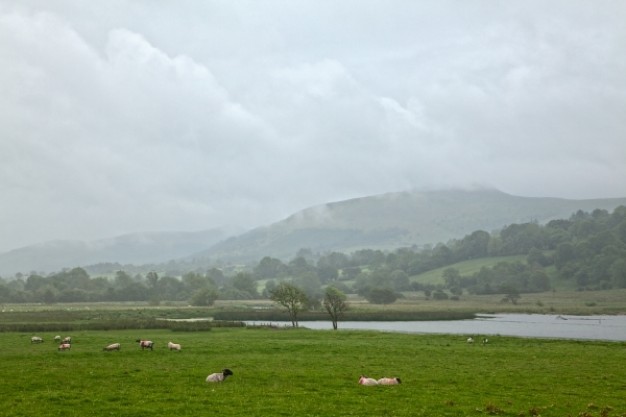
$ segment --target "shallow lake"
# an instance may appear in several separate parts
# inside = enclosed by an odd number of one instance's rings
[[[466,336],[483,336],[496,335],[526,337],[593,340],[626,341],[626,315],[612,316],[607,315],[587,316],[524,314],[495,314],[493,315],[479,315],[476,319],[449,321],[404,321],[382,322],[367,322],[351,321],[339,322],[339,330],[369,330],[410,333],[417,333],[458,334]],[[317,330],[325,330],[332,329],[331,321],[300,321],[299,326]],[[249,325],[260,325],[291,326],[291,322],[271,322],[245,321]]]

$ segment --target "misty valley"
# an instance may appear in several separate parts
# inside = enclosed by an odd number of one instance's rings
[[[417,306],[435,308],[435,302],[481,313],[480,297],[490,297],[492,310],[524,308],[540,312],[560,311],[617,313],[623,311],[623,306],[588,300],[591,292],[619,291],[626,288],[626,206],[618,206],[612,211],[597,208],[590,212],[579,210],[566,219],[553,219],[544,224],[533,222],[508,225],[495,232],[476,230],[460,238],[430,246],[397,248],[393,250],[361,249],[346,253],[336,251],[321,253],[302,247],[289,261],[266,255],[254,263],[243,264],[216,263],[205,269],[179,263],[161,265],[162,269],[145,272],[120,269],[113,272],[98,273],[79,266],[48,274],[30,273],[1,278],[0,284],[0,303],[40,303],[44,304],[128,302],[154,306],[165,305],[209,307],[218,302],[255,301],[284,308],[291,316],[294,312],[302,315],[328,312],[328,294],[340,297],[335,303],[350,305],[353,312],[373,306],[395,306],[402,311]],[[578,301],[560,305],[554,301],[560,294],[573,294]],[[258,311],[249,314],[245,319],[259,318]],[[349,314],[344,307],[339,314]]]

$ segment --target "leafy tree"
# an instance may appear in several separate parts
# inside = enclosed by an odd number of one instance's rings
[[[266,298],[270,298],[271,294],[271,293],[276,287],[277,286],[276,281],[272,280],[268,280],[265,285],[265,289],[263,291],[262,296]]]
[[[323,304],[325,308],[329,315],[330,315],[334,330],[337,330],[338,326],[338,321],[348,307],[346,295],[335,287],[330,286],[326,288]]]
[[[161,277],[158,282],[157,289],[160,298],[164,300],[182,300],[186,299],[185,289],[184,285],[182,281],[173,277],[167,276]]]
[[[182,276],[182,282],[186,291],[191,294],[200,289],[207,288],[215,285],[213,281],[209,278],[200,274],[193,272],[188,272]]]
[[[626,288],[626,259],[618,259],[611,265],[610,270],[611,277],[613,286],[617,288]]]
[[[393,271],[390,275],[391,284],[396,291],[404,291],[409,290],[410,286],[410,282],[408,274],[402,270],[397,269]]]
[[[288,267],[289,273],[293,276],[300,276],[310,272],[315,272],[315,269],[313,265],[309,264],[306,258],[302,256],[298,256],[290,261]]]
[[[239,272],[231,279],[231,283],[233,288],[239,291],[250,294],[250,298],[254,298],[258,297],[257,284],[251,274],[244,272]]]
[[[129,286],[133,281],[131,276],[124,271],[120,270],[116,272],[115,278],[114,280],[116,288],[124,288]]]
[[[370,303],[375,304],[392,304],[397,300],[398,296],[394,291],[388,288],[373,288],[367,293],[366,298]]]
[[[262,258],[258,265],[254,269],[253,273],[256,279],[262,279],[279,278],[287,276],[287,266],[283,262],[278,259],[267,256]]]
[[[159,277],[157,273],[152,271],[147,274],[146,279],[150,294],[150,303],[153,305],[157,305],[160,303],[160,299],[159,295],[157,291],[157,286],[159,281]]]
[[[459,243],[457,248],[455,248],[457,253],[455,257],[459,260],[475,259],[487,256],[490,237],[489,233],[482,230],[478,230],[464,237]]]
[[[31,292],[35,292],[41,288],[45,287],[50,284],[47,279],[39,275],[32,274],[27,278],[25,283],[24,290]]]
[[[432,298],[435,300],[447,300],[449,297],[447,293],[446,293],[442,290],[436,290],[436,291],[432,293]]]
[[[316,274],[312,272],[308,272],[292,280],[292,284],[296,286],[304,292],[308,300],[307,307],[312,310],[316,310],[321,307],[320,301],[323,296],[323,292],[320,280]]]
[[[210,280],[213,284],[219,286],[224,285],[224,284],[227,280],[222,270],[214,267],[214,268],[209,269],[206,274],[206,278]]]
[[[329,266],[317,266],[317,275],[322,283],[326,283],[338,280],[338,271],[335,267]]]
[[[317,268],[324,268],[328,267],[336,270],[348,267],[350,266],[350,260],[346,254],[337,252],[333,252],[323,256],[318,259],[317,264]]]
[[[293,327],[298,327],[298,313],[303,310],[308,301],[305,293],[294,285],[283,282],[276,287],[271,293],[271,300],[278,303],[284,307],[285,307],[290,317]]]
[[[447,287],[450,288],[459,286],[461,279],[461,275],[458,269],[452,267],[448,267],[443,271],[442,276],[445,282]]]
[[[356,279],[356,278],[362,271],[360,267],[347,267],[342,269],[340,279],[343,280],[351,280]]]
[[[193,294],[190,300],[190,304],[194,306],[212,306],[217,299],[218,295],[216,290],[212,288],[201,288],[203,289],[196,290]]]

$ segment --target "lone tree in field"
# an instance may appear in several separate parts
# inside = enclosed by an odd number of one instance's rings
[[[270,299],[278,303],[286,308],[291,320],[293,327],[298,327],[298,321],[297,317],[299,312],[307,305],[308,299],[305,293],[297,287],[288,283],[281,283],[271,291]]]
[[[324,297],[323,304],[325,308],[329,314],[331,318],[334,330],[337,330],[338,326],[338,321],[348,307],[346,300],[347,298],[345,294],[336,288],[332,287],[327,287]]]

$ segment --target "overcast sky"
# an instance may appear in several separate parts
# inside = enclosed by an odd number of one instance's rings
[[[277,1],[143,0],[72,1],[0,0],[0,251],[54,239],[94,239],[141,231],[203,230],[216,227],[246,229],[274,222],[311,205],[394,191],[487,186],[515,195],[578,198],[626,197],[626,1],[447,1],[289,0]]]

